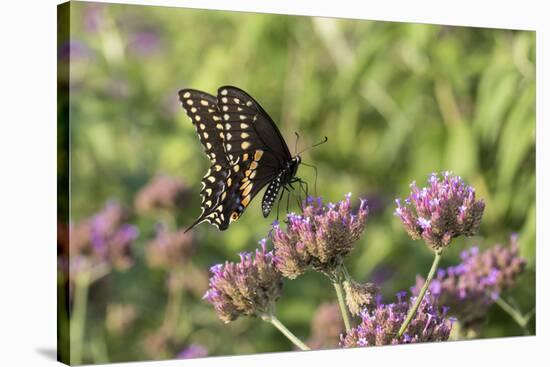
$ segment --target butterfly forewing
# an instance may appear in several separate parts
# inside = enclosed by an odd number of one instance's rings
[[[180,102],[194,125],[197,133],[207,155],[213,164],[218,163],[224,166],[229,166],[226,156],[223,143],[224,135],[224,130],[220,115],[217,106],[217,99],[213,96],[200,91],[189,89],[184,89],[179,92]]]
[[[278,163],[278,167],[284,162],[292,158],[286,144],[277,127],[270,117],[260,105],[260,104],[245,92],[237,88],[229,86],[218,88],[218,93],[217,97],[219,110],[223,121],[225,134],[224,145],[229,158],[232,163],[237,163],[240,154],[261,149],[274,160]]]

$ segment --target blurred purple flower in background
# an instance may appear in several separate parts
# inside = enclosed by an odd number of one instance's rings
[[[266,241],[262,239],[260,248],[254,253],[240,253],[240,263],[227,262],[212,266],[210,270],[212,274],[209,283],[209,288],[203,298],[213,305],[220,319],[226,323],[234,320],[242,315],[257,316],[271,313],[274,304],[280,296],[282,289],[282,278],[275,265],[273,252],[266,250]]]
[[[455,316],[462,325],[467,328],[475,327],[483,321],[489,308],[503,291],[514,285],[517,279],[525,270],[526,262],[519,255],[519,247],[516,235],[512,235],[509,246],[496,245],[482,252],[477,247],[473,247],[461,254],[462,262],[458,265],[439,270],[430,285],[430,291],[438,296],[438,304],[451,308],[450,313]],[[412,288],[413,294],[417,294],[424,283],[424,277],[417,276],[416,286]]]
[[[156,237],[146,245],[146,258],[149,265],[153,267],[157,267],[169,269],[186,263],[195,252],[196,247],[191,232],[186,233],[182,230],[172,232],[167,230],[164,226],[159,224],[156,229]]]
[[[154,178],[145,185],[136,195],[134,203],[136,210],[140,213],[147,213],[154,212],[157,210],[171,210],[179,207],[184,204],[189,194],[189,188],[184,181],[178,178],[162,174],[157,174]]]
[[[411,193],[402,204],[400,199],[396,199],[397,208],[394,214],[399,217],[409,235],[414,239],[422,239],[435,250],[439,250],[449,245],[452,239],[461,235],[472,236],[477,233],[486,203],[482,200],[475,201],[475,191],[471,186],[467,186],[459,176],[454,176],[449,172],[443,172],[441,181],[436,173],[432,173],[428,181],[429,186],[419,189],[414,182],[410,185]]]
[[[314,269],[330,276],[340,264],[342,259],[353,249],[355,243],[359,238],[365,227],[368,214],[368,210],[366,200],[361,199],[359,207],[355,215],[352,211],[350,198],[352,194],[348,194],[344,200],[335,204],[329,203],[324,205],[321,198],[316,199],[309,197],[306,202],[302,215],[291,213],[287,215],[288,223],[285,232],[278,223],[274,224],[270,236],[273,241],[277,267],[285,277],[293,279],[300,275],[310,266]]]
[[[83,42],[75,39],[70,40],[60,44],[58,48],[58,60],[66,62],[72,61],[76,61],[80,59],[85,59],[91,56],[91,51],[87,45]]]
[[[344,331],[344,325],[338,304],[327,302],[319,305],[314,314],[311,323],[311,334],[307,344],[309,346],[313,349],[317,349],[334,348],[338,343],[340,334]]]
[[[129,214],[121,205],[114,201],[108,201],[101,212],[71,227],[70,258],[77,263],[92,263],[105,262],[121,270],[127,269],[133,264],[132,247],[133,243],[138,236],[138,228],[125,222],[128,220]]]
[[[379,303],[373,310],[364,309],[361,315],[361,323],[346,334],[341,336],[340,344],[342,348],[376,346],[394,344],[402,344],[422,342],[444,341],[448,340],[453,323],[452,319],[446,317],[445,310],[441,311],[436,306],[436,297],[428,292],[424,297],[414,317],[403,335],[398,340],[396,336],[399,329],[406,317],[409,309],[417,298],[406,299],[406,292],[401,292],[397,294],[398,301],[390,304]]]
[[[96,3],[89,3],[85,5],[83,12],[83,22],[85,30],[90,33],[95,33],[101,30],[104,26],[105,21],[104,18],[105,15],[104,12],[105,7],[104,4]]]
[[[149,29],[142,29],[135,32],[130,35],[128,43],[128,48],[129,52],[137,56],[150,56],[157,53],[161,50],[161,41],[159,32],[151,28]]]
[[[380,287],[381,285],[391,279],[396,273],[396,269],[392,265],[386,264],[380,264],[375,266],[368,277],[374,284]]]
[[[190,345],[177,354],[176,358],[181,359],[200,358],[208,356],[208,352],[207,348],[200,344],[195,343]]]

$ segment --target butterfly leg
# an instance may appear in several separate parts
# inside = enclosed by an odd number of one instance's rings
[[[309,196],[309,189],[307,181],[302,180],[300,179],[299,181],[300,185],[300,189],[304,192],[306,200],[306,202]]]
[[[290,202],[291,190],[285,186],[282,187],[287,191],[288,191],[287,200],[287,206],[286,210],[288,214],[289,211],[289,206]],[[290,185],[290,183],[288,184],[292,189],[294,192],[294,188]]]
[[[283,190],[281,190],[281,194],[278,201],[277,206],[277,221],[279,221],[279,214],[280,204],[283,198],[285,192],[285,188],[283,185]]]
[[[307,167],[309,167],[313,169],[315,174],[314,187],[314,195],[317,196],[317,185],[318,171],[316,166],[315,165],[311,165],[303,162],[301,162],[301,164]]]

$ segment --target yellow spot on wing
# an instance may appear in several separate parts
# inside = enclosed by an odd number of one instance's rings
[[[248,195],[250,192],[253,186],[253,185],[250,181],[250,183],[245,189],[242,193],[243,196]]]
[[[248,179],[240,186],[239,190],[243,191],[245,189],[251,184],[251,180],[250,182]]]
[[[255,161],[259,161],[263,155],[264,152],[261,150],[257,150],[254,154],[254,159]]]

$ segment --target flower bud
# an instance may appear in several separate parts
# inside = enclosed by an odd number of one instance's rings
[[[352,281],[344,281],[344,288],[346,295],[346,301],[349,310],[352,315],[359,315],[364,308],[372,309],[375,304],[375,299],[378,292],[378,288],[375,284],[371,283],[366,283],[362,284]]]

